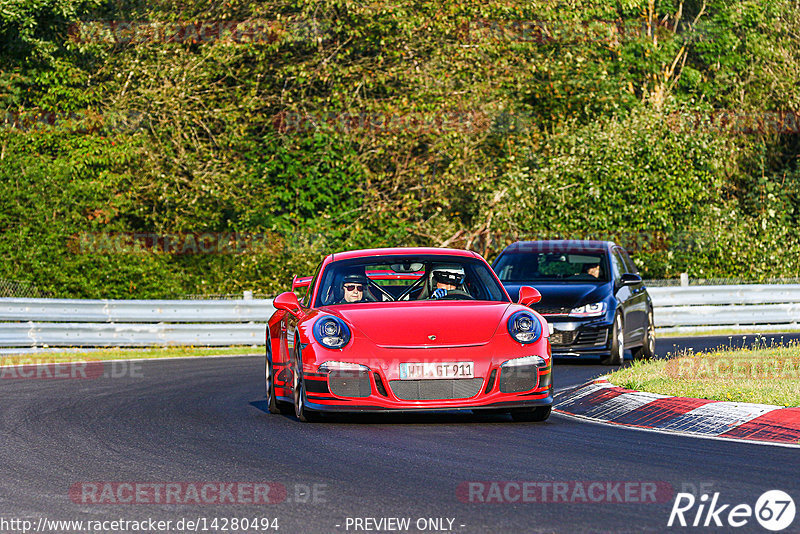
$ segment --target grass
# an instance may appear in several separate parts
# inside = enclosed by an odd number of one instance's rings
[[[746,350],[738,350],[722,347],[712,351],[699,353],[686,352],[670,355],[665,359],[633,362],[630,366],[611,373],[606,378],[615,385],[630,389],[674,396],[786,406],[800,406],[800,345],[794,342],[784,346],[767,346],[763,343],[755,348]]]
[[[205,347],[182,346],[178,347],[142,348],[114,348],[85,350],[77,349],[68,349],[56,352],[44,352],[24,354],[11,354],[4,356],[0,356],[0,365],[13,365],[39,363],[61,363],[87,361],[98,361],[128,359],[146,359],[232,355],[264,354],[264,347],[239,346],[225,347]]]

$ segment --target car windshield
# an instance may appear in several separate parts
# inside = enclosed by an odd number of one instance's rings
[[[548,281],[569,282],[605,282],[609,281],[608,272],[608,264],[605,252],[601,251],[579,251],[577,252],[532,252],[504,253],[495,263],[493,268],[502,282],[544,282]]]
[[[315,304],[319,306],[373,302],[421,301],[438,299],[445,300],[472,300],[508,302],[507,296],[487,265],[478,259],[459,256],[431,255],[387,255],[335,261],[327,265],[322,274]]]

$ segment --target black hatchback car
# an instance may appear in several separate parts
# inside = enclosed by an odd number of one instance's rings
[[[653,357],[655,350],[655,336],[652,301],[635,266],[624,249],[613,242],[573,240],[517,242],[505,248],[493,263],[493,268],[511,297],[516,300],[521,286],[527,285],[535,287],[542,295],[541,301],[530,306],[544,316],[552,326],[551,343],[554,357],[569,358],[599,358],[604,364],[622,365],[626,349],[630,349],[634,358]]]

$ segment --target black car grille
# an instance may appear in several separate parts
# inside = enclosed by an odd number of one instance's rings
[[[532,305],[531,308],[537,312],[543,315],[568,315],[571,310],[571,308],[560,307],[558,306],[536,305]]]
[[[589,329],[591,330],[567,331],[561,331],[555,330],[550,337],[550,342],[552,346],[582,345],[605,345],[608,331],[605,329]]]
[[[574,340],[575,336],[575,331],[561,331],[555,330],[550,337],[550,341],[551,345],[567,345],[571,344]]]
[[[578,345],[598,345],[605,344],[606,342],[608,331],[607,329],[602,329],[598,330],[585,330],[579,331],[575,344]]]
[[[502,393],[513,393],[527,391],[536,388],[538,383],[538,375],[539,367],[535,365],[526,365],[522,366],[502,367],[500,374],[500,383],[499,388]]]
[[[389,385],[394,395],[403,400],[429,400],[462,399],[469,398],[477,395],[483,381],[481,377],[471,379],[439,379],[417,380],[395,380],[389,381]]]
[[[361,398],[368,397],[371,393],[371,386],[368,372],[338,371],[329,372],[328,379],[330,390],[336,396]]]

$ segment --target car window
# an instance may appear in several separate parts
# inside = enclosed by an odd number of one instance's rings
[[[556,252],[516,252],[506,253],[499,257],[493,268],[502,282],[529,282],[552,281],[576,282],[609,281],[608,266],[605,251],[577,249],[573,251]]]
[[[620,247],[619,250],[624,264],[626,268],[626,273],[638,274],[638,270],[626,250]]]
[[[315,302],[315,306],[346,305],[374,302],[422,301],[436,297],[451,300],[472,300],[508,302],[508,298],[487,264],[479,259],[461,256],[427,255],[387,255],[336,261],[328,264],[320,275],[319,288]],[[438,289],[446,289],[444,294],[434,295]]]
[[[322,265],[322,262],[320,262],[316,269],[312,280],[307,289],[306,295],[302,298],[301,305],[304,307],[309,307],[310,305],[313,290],[316,285]]]
[[[616,278],[619,278],[620,275],[625,273],[626,269],[618,248],[614,248],[612,251],[611,258]]]

